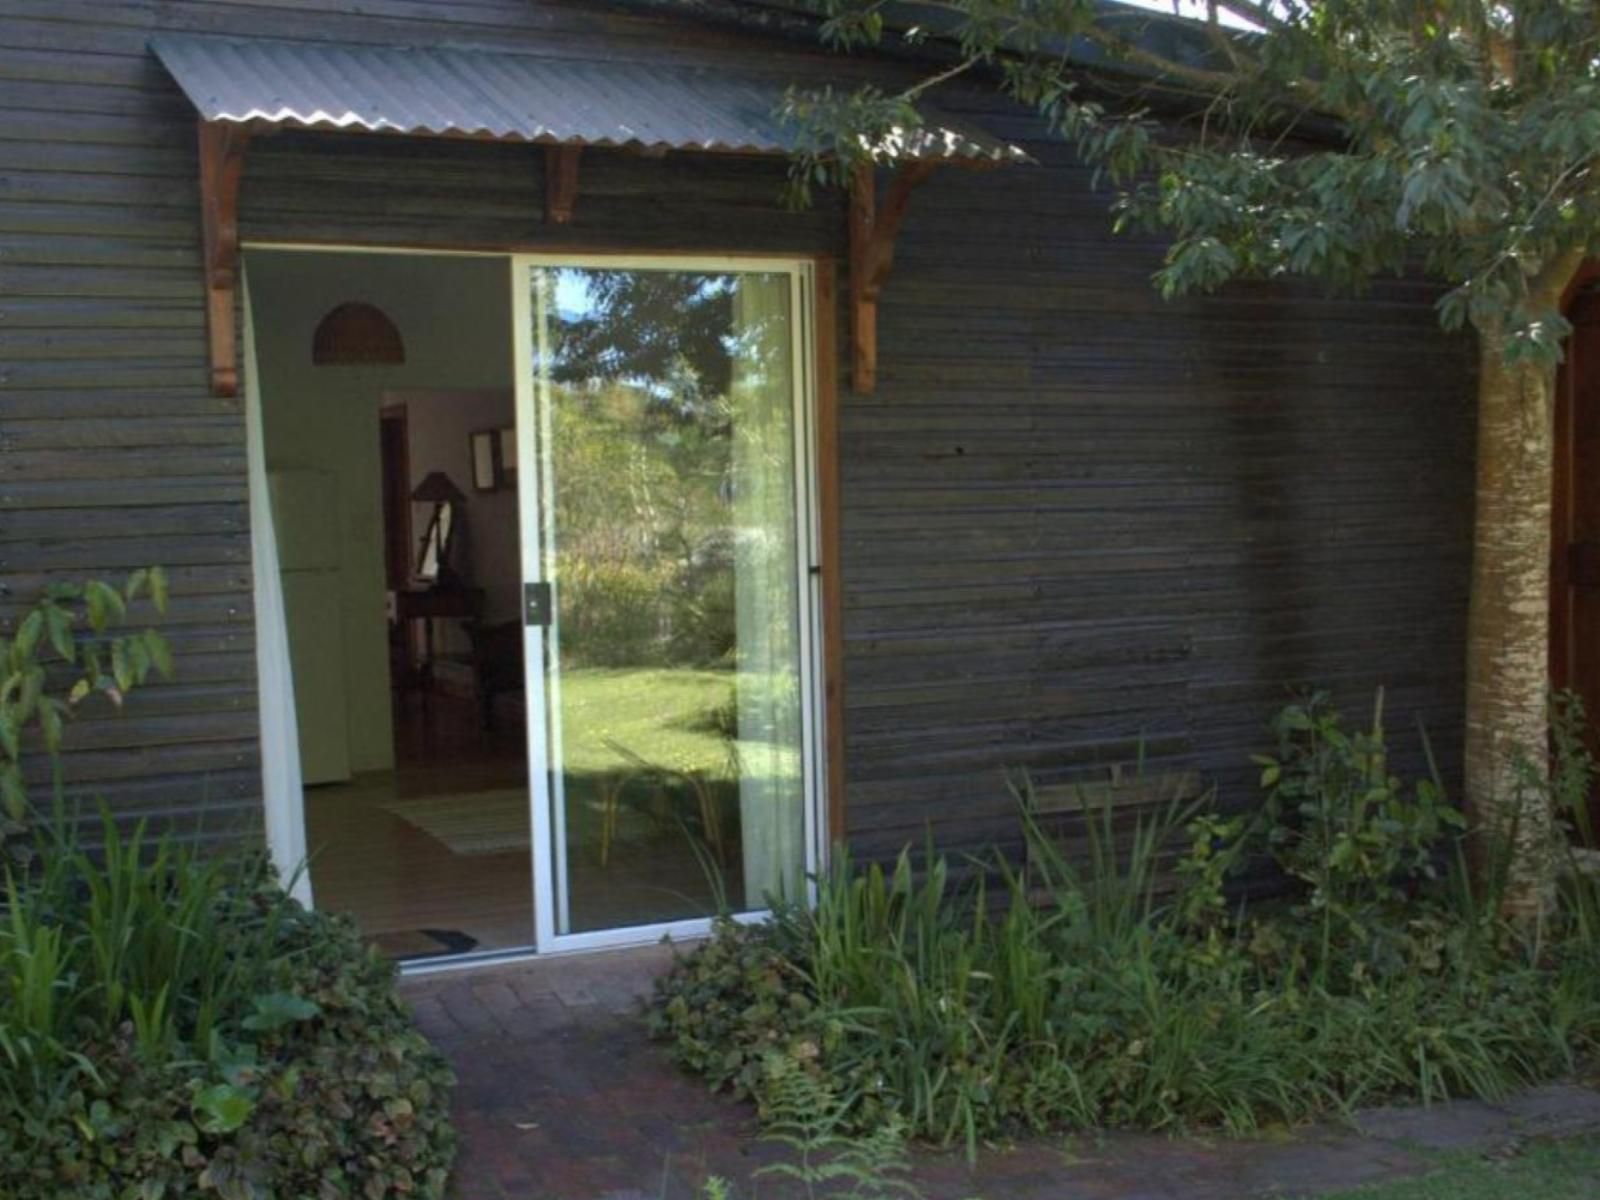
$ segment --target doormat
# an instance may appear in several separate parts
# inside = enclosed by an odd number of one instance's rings
[[[456,930],[421,929],[388,931],[368,935],[366,939],[388,958],[407,960],[468,953],[478,946],[477,939]]]
[[[484,855],[528,850],[531,844],[529,793],[524,787],[463,793],[451,793],[393,800],[381,805],[384,809],[437,840],[458,856]]]

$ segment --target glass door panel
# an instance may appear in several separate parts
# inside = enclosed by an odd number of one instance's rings
[[[766,907],[768,895],[798,895],[806,860],[805,697],[803,459],[795,360],[798,277],[794,272],[532,266],[525,312],[533,325],[531,371],[538,473],[537,583],[549,587],[550,625],[541,639],[554,936],[659,924]]]

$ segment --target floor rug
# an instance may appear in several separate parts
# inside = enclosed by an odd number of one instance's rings
[[[519,788],[435,795],[388,801],[382,807],[440,842],[457,855],[483,855],[528,850],[530,846],[530,806],[528,790]]]
[[[408,960],[467,953],[478,947],[477,939],[455,930],[422,929],[387,931],[369,935],[367,939],[387,957]]]

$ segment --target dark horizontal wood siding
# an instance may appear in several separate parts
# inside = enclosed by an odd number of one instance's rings
[[[1466,343],[1440,335],[1429,285],[1394,280],[1358,299],[1301,287],[1236,286],[1217,296],[1163,303],[1151,285],[1161,245],[1111,233],[1107,196],[1066,149],[987,101],[971,100],[964,111],[1025,144],[1040,165],[995,179],[946,171],[919,190],[901,235],[880,326],[880,385],[874,397],[846,397],[842,426],[851,830],[856,843],[879,853],[919,839],[928,821],[952,848],[1019,836],[1005,769],[1024,769],[1040,784],[1104,778],[1114,763],[1155,772],[1197,767],[1225,806],[1246,806],[1257,796],[1249,753],[1265,748],[1267,719],[1298,687],[1329,687],[1352,720],[1367,719],[1381,684],[1403,771],[1423,771],[1419,721],[1452,777],[1459,750],[1472,492],[1472,392]]]
[[[1015,835],[1002,772],[1015,765],[1053,780],[1147,753],[1201,768],[1240,803],[1247,797],[1246,755],[1288,683],[1322,681],[1358,702],[1386,680],[1394,714],[1421,713],[1449,760],[1459,714],[1470,491],[1470,413],[1461,349],[1436,334],[1427,288],[1395,283],[1357,300],[1255,288],[1168,306],[1148,286],[1159,248],[1112,235],[1087,173],[1018,115],[956,99],[993,129],[1027,141],[1041,165],[995,174],[943,171],[916,193],[881,313],[880,389],[869,398],[842,391],[847,736],[850,834],[870,853],[890,850],[932,821],[949,844],[968,846]],[[153,561],[172,570],[179,678],[73,730],[68,780],[132,813],[181,818],[227,833],[259,821],[259,779],[242,409],[206,390],[192,110],[144,47],[155,29],[373,42],[477,42],[550,54],[806,64],[799,49],[579,4],[397,0],[0,1],[0,600],[10,612],[51,577],[108,574]],[[783,164],[727,158],[586,153],[575,223],[558,231],[542,222],[542,155],[526,147],[301,132],[258,139],[249,152],[242,207],[246,239],[454,247],[704,249],[844,254],[838,201],[795,214],[780,206]]]

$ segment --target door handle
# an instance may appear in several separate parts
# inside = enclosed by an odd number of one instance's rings
[[[525,626],[534,627],[547,627],[551,625],[553,617],[553,596],[551,584],[545,581],[524,583],[523,596],[523,613]]]

